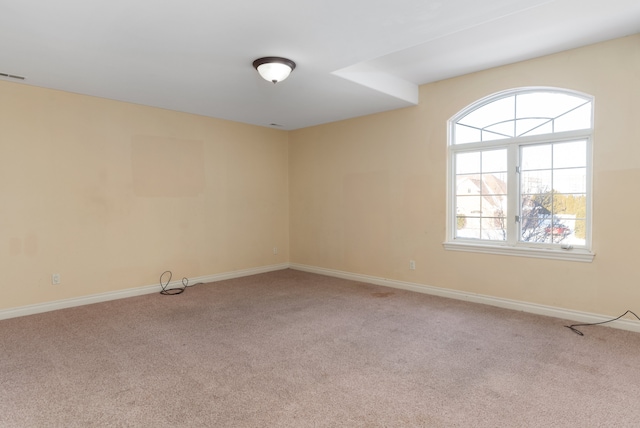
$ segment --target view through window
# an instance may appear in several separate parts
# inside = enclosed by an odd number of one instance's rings
[[[589,247],[590,221],[589,205],[590,193],[590,161],[593,100],[587,95],[557,89],[521,89],[498,94],[478,102],[465,109],[450,121],[450,142],[449,241],[519,247],[571,249]]]

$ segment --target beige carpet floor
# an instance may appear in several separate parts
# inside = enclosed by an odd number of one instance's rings
[[[584,327],[584,338],[563,327],[566,321],[290,270],[195,286],[178,296],[149,295],[0,321],[0,427],[640,427],[640,334],[603,327]]]

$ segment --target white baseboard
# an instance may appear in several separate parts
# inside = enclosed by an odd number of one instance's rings
[[[74,298],[67,299],[0,310],[0,320],[46,312],[61,309],[108,301],[148,294],[157,293],[161,291],[161,287],[159,283],[158,284],[96,294]],[[189,278],[189,284],[206,283],[236,278],[285,269],[289,267],[288,263],[273,265],[228,272],[193,278]],[[182,287],[182,278],[171,282],[164,286],[168,289],[178,287]]]
[[[583,323],[596,323],[608,321],[615,317],[606,316],[525,302],[454,290],[370,276],[323,268],[292,263],[288,266],[292,269],[367,283],[395,288],[408,290],[426,294],[483,304],[557,318]],[[614,328],[636,332],[640,332],[640,320],[621,319],[602,325]]]
[[[400,289],[482,304],[574,321],[580,323],[597,323],[611,320],[613,317],[560,308],[466,292],[383,278],[293,263],[279,264],[222,273],[193,278],[189,278],[189,284],[206,283],[214,282],[275,271],[289,268],[302,271]],[[160,292],[161,288],[160,284],[152,285],[61,300],[0,310],[0,320],[46,312],[55,310]],[[622,319],[602,325],[635,332],[640,332],[640,321],[628,319]],[[182,279],[169,282],[166,288],[182,287]]]

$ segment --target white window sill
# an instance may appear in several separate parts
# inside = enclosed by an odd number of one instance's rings
[[[551,249],[524,247],[511,247],[505,246],[480,244],[465,242],[446,242],[442,244],[446,250],[472,252],[512,256],[540,258],[558,260],[572,261],[589,263],[593,261],[595,254],[585,249]]]

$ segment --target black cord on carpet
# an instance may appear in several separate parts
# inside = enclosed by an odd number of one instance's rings
[[[575,333],[581,336],[585,336],[584,335],[581,331],[574,327],[589,326],[598,325],[607,323],[618,320],[619,319],[630,313],[631,314],[635,316],[640,321],[640,317],[630,310],[627,310],[625,313],[613,319],[601,322],[594,323],[576,324],[565,326],[571,330]]]
[[[167,289],[171,281],[172,275],[172,271],[166,271],[161,274],[160,279],[160,285],[162,289],[159,294],[166,295],[177,295],[183,293],[187,287],[191,287],[203,283],[197,283],[189,286],[189,280],[185,277],[182,278],[182,282],[183,286],[175,288]],[[163,278],[168,272],[169,277],[165,284],[163,284]]]

